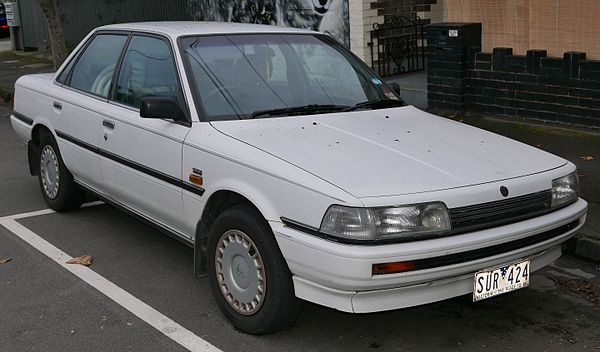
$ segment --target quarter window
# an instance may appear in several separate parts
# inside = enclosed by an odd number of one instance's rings
[[[125,43],[127,39],[127,35],[111,34],[98,34],[92,41],[75,65],[71,78],[70,86],[77,89],[107,98],[109,94],[114,70]]]
[[[175,97],[181,102],[182,96],[180,86],[178,81],[171,49],[169,44],[160,38],[141,36],[133,36],[125,55],[119,76],[116,91],[115,100],[122,103],[136,108],[140,107],[140,99],[147,96],[170,96]]]

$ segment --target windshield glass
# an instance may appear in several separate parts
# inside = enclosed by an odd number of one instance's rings
[[[272,34],[251,34],[190,37],[183,38],[181,42],[196,100],[202,108],[201,116],[210,121],[250,118],[260,118],[274,115],[263,112],[276,110],[277,115],[284,115],[296,108],[302,108],[301,112],[306,114],[339,111],[367,101],[398,100],[396,95],[360,61],[338,44],[323,36]]]

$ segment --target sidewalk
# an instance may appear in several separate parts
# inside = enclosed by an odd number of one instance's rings
[[[495,118],[472,115],[463,116],[447,116],[447,117],[497,133],[558,155],[574,163],[578,167],[581,184],[581,197],[588,201],[589,207],[587,221],[581,233],[569,243],[566,249],[579,257],[594,261],[600,262],[600,133],[543,124],[537,124],[521,121],[511,121]],[[0,52],[0,102],[12,102],[12,94],[14,83],[18,77],[25,74],[51,72],[52,67],[49,61],[30,56],[18,55],[11,52]]]

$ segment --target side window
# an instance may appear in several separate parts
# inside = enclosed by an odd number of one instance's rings
[[[127,35],[109,34],[99,34],[93,40],[83,53],[74,67],[71,79],[70,86],[77,89],[103,97],[108,97],[111,85],[113,73],[117,62],[127,39]]]
[[[181,91],[177,76],[170,46],[167,42],[159,38],[142,36],[133,36],[128,47],[121,67],[116,90],[115,100],[122,103],[136,108],[140,107],[140,99],[147,96],[171,96],[176,98],[181,101],[182,97]]]
[[[65,84],[68,76],[73,66],[76,61],[76,57],[75,57],[71,59],[71,60],[67,65],[64,70],[62,70],[59,76],[56,81],[59,82],[57,83]]]

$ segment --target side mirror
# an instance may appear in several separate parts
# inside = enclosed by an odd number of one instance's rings
[[[389,82],[391,83],[387,83],[392,90],[400,97],[401,91],[399,84],[395,82]]]
[[[161,119],[172,119],[175,121],[187,121],[186,117],[179,105],[177,100],[175,97],[167,96],[149,96],[141,98],[140,115],[142,118]]]

